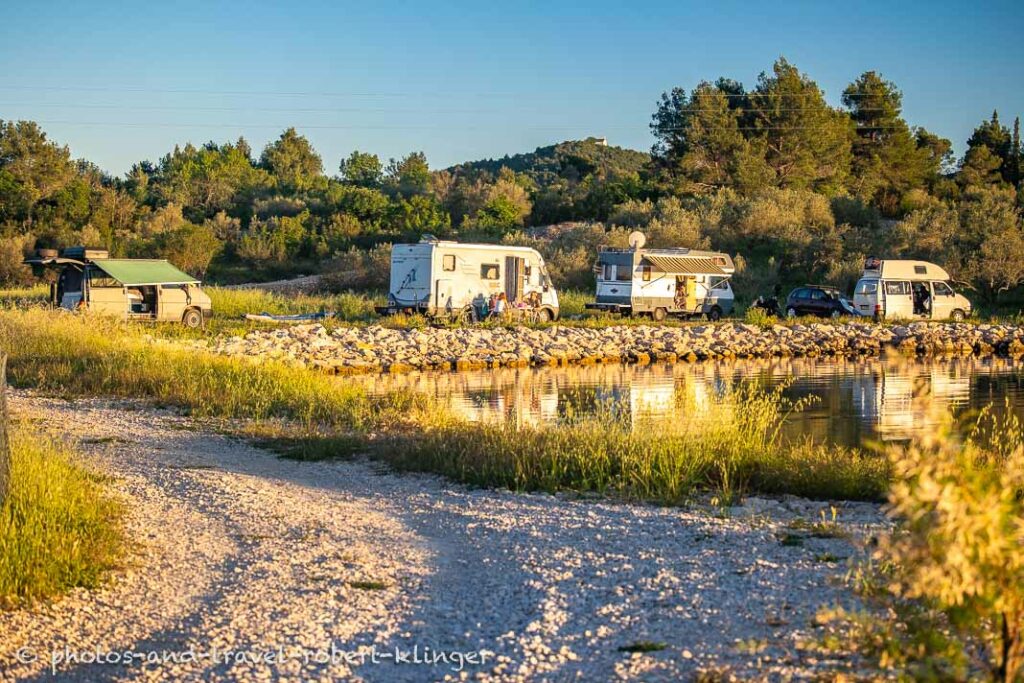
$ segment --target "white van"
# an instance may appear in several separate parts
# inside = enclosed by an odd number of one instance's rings
[[[948,274],[944,269],[932,263],[912,260],[888,260],[869,258],[865,263],[863,274],[856,286],[854,294],[854,306],[858,314],[881,319],[888,318],[913,319],[917,318],[962,321],[973,311],[968,299],[954,290]]]
[[[506,310],[527,319],[544,322],[557,319],[559,312],[558,298],[541,255],[533,248],[491,244],[472,244],[426,238],[415,244],[395,244],[392,248],[390,282],[387,305],[377,308],[378,313],[385,315],[403,312],[468,321],[481,319],[489,314],[492,298],[504,293],[507,302]]]

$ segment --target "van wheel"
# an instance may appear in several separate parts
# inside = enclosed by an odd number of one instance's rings
[[[652,313],[652,319],[655,321],[660,322],[664,321],[667,317],[667,309],[663,307],[659,307],[654,309]]]
[[[546,308],[540,308],[536,313],[536,322],[543,323],[550,322],[553,318],[552,312]]]
[[[950,317],[953,322],[963,322],[966,317],[964,312],[960,309],[956,309],[951,313]]]
[[[185,311],[183,315],[182,322],[186,327],[195,329],[201,327],[203,323],[203,313],[198,309],[193,308]]]
[[[787,308],[786,313],[787,318],[796,318],[797,316],[797,312],[795,308],[791,307]]]
[[[722,315],[722,310],[717,306],[713,306],[708,314],[708,320],[713,321],[717,321],[721,319]]]

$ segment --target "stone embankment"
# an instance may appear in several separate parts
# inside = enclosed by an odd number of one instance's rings
[[[600,328],[554,326],[547,328],[440,328],[394,329],[380,326],[327,328],[321,325],[301,325],[282,329],[254,331],[242,337],[224,337],[198,343],[215,352],[232,356],[273,358],[334,373],[375,372],[401,372],[426,369],[465,370],[492,367],[514,367],[622,362],[692,362],[706,359],[877,355],[887,350],[909,355],[1024,355],[1024,327],[1013,325],[917,323],[889,326],[860,323],[775,325],[762,327],[737,322],[679,327],[659,326],[616,326]]]

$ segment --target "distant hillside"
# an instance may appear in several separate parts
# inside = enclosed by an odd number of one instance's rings
[[[458,164],[448,169],[454,175],[472,175],[476,172],[486,172],[495,176],[503,166],[515,172],[527,174],[540,186],[546,186],[559,179],[580,180],[592,174],[607,178],[623,177],[637,173],[650,161],[650,155],[644,152],[608,145],[600,138],[590,138],[580,141],[568,141],[554,145],[537,148],[534,152]]]

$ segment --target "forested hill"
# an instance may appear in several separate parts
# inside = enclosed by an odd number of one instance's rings
[[[453,174],[471,173],[475,171],[482,171],[497,176],[502,168],[507,168],[517,174],[523,174],[539,186],[547,186],[559,179],[578,181],[593,174],[606,178],[619,178],[637,174],[649,163],[651,158],[648,153],[606,144],[603,139],[591,137],[580,141],[568,141],[553,145],[538,148],[533,152],[516,154],[498,159],[488,159],[462,163],[446,169]]]

